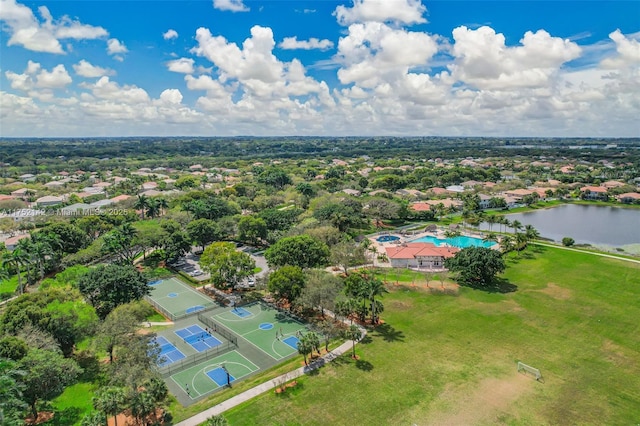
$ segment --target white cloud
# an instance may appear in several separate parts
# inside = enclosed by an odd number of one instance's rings
[[[506,89],[516,87],[542,87],[547,85],[563,64],[580,56],[581,48],[573,42],[550,36],[546,31],[540,30],[535,33],[528,31],[520,41],[522,46],[509,47],[505,45],[505,36],[497,33],[491,28],[486,26],[473,30],[463,26],[453,30],[454,45],[451,51],[456,61],[449,67],[454,78],[479,89]]]
[[[128,50],[125,45],[118,40],[114,38],[112,38],[107,41],[107,53],[110,55],[117,55],[122,53],[126,53],[129,51]]]
[[[38,88],[51,89],[61,89],[73,82],[65,67],[61,64],[59,64],[50,71],[42,70],[36,77],[36,82],[35,86]]]
[[[33,97],[42,89],[48,92],[52,89],[61,89],[72,83],[72,78],[68,73],[64,65],[60,64],[56,66],[50,71],[41,68],[41,64],[29,61],[26,69],[23,74],[18,74],[11,71],[6,71],[5,75],[11,83],[11,88],[30,93]]]
[[[66,53],[59,41],[63,39],[88,40],[106,37],[108,33],[104,28],[84,24],[65,16],[55,21],[46,6],[41,6],[38,10],[44,22],[38,19],[30,8],[13,0],[0,0],[0,20],[6,24],[2,29],[10,34],[7,46],[18,45],[28,50],[58,54]]]
[[[110,75],[115,75],[114,71],[107,68],[103,68],[98,66],[95,66],[85,60],[81,60],[78,63],[73,65],[75,73],[83,77],[89,78],[93,78],[105,76]]]
[[[401,29],[394,29],[383,23],[370,22],[362,24],[354,24],[348,27],[348,35],[339,40],[337,58],[343,66],[338,72],[338,77],[343,84],[356,83],[363,87],[373,87],[384,81],[390,82],[407,73],[411,67],[423,66],[427,65],[428,61],[438,50],[438,46],[434,37],[422,32],[411,32]]]
[[[360,22],[387,22],[391,21],[406,24],[426,23],[427,22],[423,15],[426,11],[426,7],[422,4],[421,0],[354,0],[353,7],[349,8],[342,5],[337,6],[334,13],[339,24],[344,25]]]
[[[610,58],[605,58],[600,64],[605,68],[614,69],[631,65],[640,66],[640,41],[629,36],[623,35],[619,29],[609,34],[609,38],[615,43],[617,56]],[[640,36],[637,33],[636,36]]]
[[[244,6],[243,0],[213,0],[213,8],[223,11],[240,12],[247,12],[250,10],[245,4]]]
[[[194,72],[194,60],[190,58],[180,58],[175,60],[169,61],[167,64],[168,70],[176,73],[193,74]]]
[[[172,29],[170,29],[163,33],[163,37],[165,40],[169,40],[174,39],[178,37],[178,33],[174,30]]]
[[[334,43],[327,39],[310,38],[309,40],[297,40],[297,36],[292,37],[285,37],[278,45],[279,48],[287,50],[293,50],[298,49],[309,50],[316,49],[323,50],[327,50],[333,47]]]

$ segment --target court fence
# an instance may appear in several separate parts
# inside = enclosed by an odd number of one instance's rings
[[[204,351],[184,358],[180,360],[164,366],[156,368],[159,374],[164,378],[172,374],[183,370],[199,363],[207,360],[217,355],[225,353],[237,348],[237,341],[235,342],[228,340],[226,343],[210,348]]]
[[[172,321],[176,321],[187,317],[193,315],[204,312],[210,311],[218,308],[219,306],[213,301],[209,302],[205,302],[205,305],[203,305],[203,309],[190,312],[186,312],[179,314],[174,314],[170,312],[159,304],[149,296],[144,296],[145,300],[149,302],[153,307],[166,317]]]
[[[176,317],[175,315],[171,313],[160,305],[150,297],[145,295],[144,299],[148,302],[158,311],[166,317],[172,321],[176,321]]]
[[[212,318],[207,316],[202,312],[198,314],[198,320],[206,325],[211,330],[219,334],[229,341],[237,346],[237,335],[226,328],[222,325],[213,320]]]

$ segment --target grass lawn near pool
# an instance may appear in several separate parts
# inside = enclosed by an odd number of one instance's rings
[[[302,377],[294,391],[279,395],[269,392],[225,413],[230,424],[362,424],[472,424],[476,425],[613,424],[637,424],[640,395],[640,326],[640,265],[561,249],[534,247],[517,257],[509,257],[505,278],[518,287],[516,292],[504,294],[461,288],[458,296],[435,294],[398,286],[383,298],[385,310],[381,317],[387,322],[369,335],[367,341],[356,348],[361,360],[355,361],[346,356],[324,367],[317,375]],[[518,360],[542,370],[544,384],[515,371]]]

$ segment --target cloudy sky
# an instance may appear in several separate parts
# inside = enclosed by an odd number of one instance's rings
[[[322,0],[310,1],[264,0],[118,1],[0,0],[0,137],[191,135],[431,135],[454,136],[640,136],[640,1],[520,1]]]

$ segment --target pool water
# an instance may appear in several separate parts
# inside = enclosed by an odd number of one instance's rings
[[[460,248],[475,247],[490,247],[497,243],[491,241],[484,241],[478,238],[465,236],[460,236],[449,238],[441,239],[431,236],[427,236],[411,241],[413,242],[422,242],[431,243],[437,246],[452,246]]]
[[[375,240],[378,242],[389,242],[396,241],[400,239],[400,237],[392,235],[384,235],[379,237]]]

